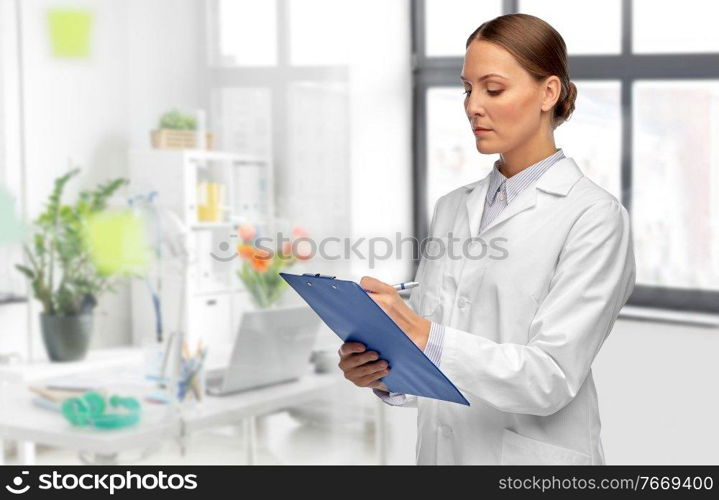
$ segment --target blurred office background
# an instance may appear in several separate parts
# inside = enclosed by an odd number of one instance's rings
[[[435,201],[446,191],[486,176],[497,157],[478,154],[464,114],[460,73],[466,38],[483,22],[504,13],[523,12],[543,18],[560,32],[568,45],[571,77],[579,89],[574,116],[556,131],[556,143],[592,179],[620,199],[631,213],[638,271],[636,290],[594,364],[603,424],[603,443],[608,464],[719,462],[719,395],[715,387],[719,370],[719,170],[719,34],[714,25],[719,9],[713,0],[572,2],[568,0],[371,0],[359,3],[342,0],[0,0],[0,185],[12,201],[17,217],[28,224],[43,210],[55,178],[77,165],[82,173],[66,188],[67,199],[110,178],[123,177],[131,181],[111,198],[111,207],[122,207],[144,188],[155,189],[161,202],[196,187],[182,175],[195,160],[226,181],[227,218],[186,219],[189,246],[198,250],[185,319],[193,337],[204,339],[215,354],[233,341],[244,312],[253,307],[235,274],[238,258],[226,266],[213,259],[239,223],[260,220],[286,228],[301,226],[313,239],[425,237]],[[257,413],[250,427],[245,421],[203,429],[189,437],[184,455],[176,439],[163,439],[150,450],[126,450],[114,458],[122,463],[247,463],[249,443],[255,463],[316,464],[414,463],[416,409],[383,407],[372,394],[343,380],[300,404]],[[42,374],[74,375],[74,369],[48,362],[38,317],[40,308],[14,264],[24,262],[19,243],[0,245],[0,349],[3,392]],[[154,319],[142,280],[127,280],[100,298],[84,375],[102,367],[104,358],[129,359],[147,346]],[[355,281],[368,274],[388,282],[410,281],[417,265],[409,245],[398,255],[371,263],[367,258],[310,259],[287,272],[320,272]],[[161,116],[174,108],[198,117],[212,135],[211,154],[196,159],[152,147],[151,138]],[[18,437],[0,424],[6,463],[81,463],[77,450]],[[339,340],[326,328],[318,332],[313,360],[335,374]],[[233,158],[253,158],[259,166],[231,182]],[[153,176],[153,165],[174,163],[178,174]],[[282,304],[297,303],[290,290]],[[70,14],[70,24],[62,26],[62,13]]]

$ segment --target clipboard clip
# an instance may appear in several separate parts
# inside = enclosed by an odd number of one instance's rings
[[[323,275],[319,273],[303,273],[303,276],[317,277],[330,279],[334,279],[336,278],[335,276]]]

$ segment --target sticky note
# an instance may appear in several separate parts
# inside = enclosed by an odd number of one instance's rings
[[[52,52],[55,57],[72,58],[87,58],[90,53],[90,35],[93,18],[93,13],[89,11],[79,10],[63,10],[53,9],[48,11],[49,35]]]
[[[115,212],[104,212],[91,216],[88,221],[86,235],[90,253],[94,263],[100,273],[108,275],[124,274],[146,270],[150,259],[150,253],[144,221],[130,210],[124,210]]]

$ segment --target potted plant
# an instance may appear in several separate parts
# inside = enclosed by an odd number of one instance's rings
[[[80,172],[77,168],[56,179],[45,209],[33,222],[35,231],[29,244],[23,245],[29,266],[19,264],[15,267],[30,280],[32,292],[42,305],[42,311],[40,315],[42,337],[50,359],[54,361],[70,361],[83,359],[87,351],[93,324],[93,310],[100,295],[106,291],[114,290],[112,276],[97,269],[92,258],[87,240],[86,228],[90,217],[104,210],[108,200],[119,188],[127,183],[126,179],[118,178],[99,185],[93,190],[82,190],[74,205],[63,204],[61,200],[64,189],[68,181]]]
[[[151,140],[153,148],[164,149],[172,149],[197,148],[196,134],[197,126],[197,120],[192,115],[183,113],[176,109],[172,109],[161,116],[159,122],[158,129],[151,131]],[[206,132],[206,141],[207,149],[212,149],[214,136],[211,132]]]
[[[237,252],[242,259],[242,265],[237,274],[246,287],[255,306],[260,309],[265,309],[273,307],[281,297],[288,286],[278,273],[300,261],[309,260],[311,247],[307,240],[308,234],[302,227],[295,227],[290,241],[283,242],[278,248],[271,250],[257,245],[257,232],[253,225],[242,225],[237,229],[242,241],[237,248]]]

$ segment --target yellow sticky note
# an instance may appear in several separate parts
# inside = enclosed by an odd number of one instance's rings
[[[150,249],[147,242],[146,229],[142,219],[129,210],[117,212],[104,212],[94,215],[88,220],[87,229],[87,241],[93,261],[99,272],[105,275],[125,274],[131,272],[141,272],[147,268],[150,258]]]
[[[53,55],[57,57],[88,58],[90,51],[90,34],[93,17],[93,13],[88,11],[78,10],[61,10],[53,9],[48,12],[49,32],[52,51]]]

